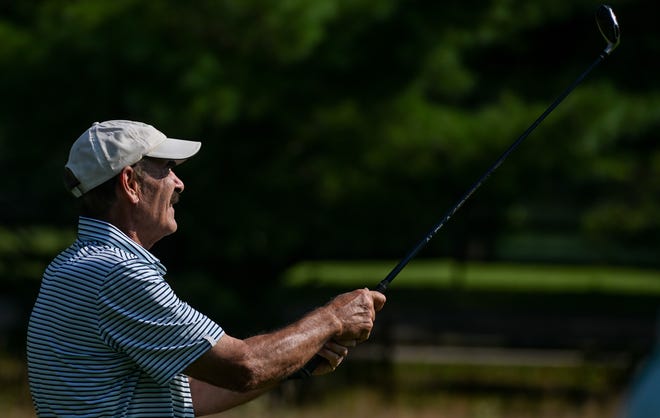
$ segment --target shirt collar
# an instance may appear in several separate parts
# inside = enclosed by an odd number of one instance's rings
[[[92,241],[101,242],[127,251],[150,263],[154,263],[164,276],[166,269],[160,260],[146,249],[131,239],[117,227],[107,222],[92,218],[80,216],[78,226],[78,238],[82,241]]]

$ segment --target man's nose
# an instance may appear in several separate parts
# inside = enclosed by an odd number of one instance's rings
[[[185,188],[185,186],[182,180],[173,172],[172,173],[173,177],[174,175],[175,186],[175,190],[179,193],[183,192],[183,191]]]

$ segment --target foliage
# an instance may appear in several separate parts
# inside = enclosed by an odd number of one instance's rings
[[[75,202],[65,196],[58,179],[70,143],[95,120],[126,118],[148,121],[173,137],[203,139],[203,153],[179,169],[188,188],[177,210],[182,228],[175,237],[166,239],[158,250],[174,269],[205,270],[222,263],[221,275],[248,268],[250,278],[267,279],[297,260],[311,258],[377,258],[398,256],[432,224],[605,46],[593,23],[594,2],[537,0],[520,5],[508,0],[444,2],[387,0],[246,1],[32,0],[0,5],[0,160],[11,179],[2,194],[0,218],[6,227],[41,225],[72,229]],[[542,236],[558,232],[581,237],[592,248],[659,249],[660,225],[657,219],[660,155],[654,141],[660,115],[657,69],[645,59],[657,52],[658,33],[646,32],[659,5],[639,0],[612,3],[622,25],[622,45],[531,137],[452,220],[428,254],[473,259],[508,258],[498,250],[501,241],[521,233]]]

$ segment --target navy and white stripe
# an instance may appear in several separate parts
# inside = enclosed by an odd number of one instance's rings
[[[51,262],[43,276],[40,292],[32,312],[28,329],[27,348],[30,389],[38,416],[185,417],[194,416],[188,380],[182,373],[186,367],[211,347],[224,333],[220,326],[179,299],[163,278],[167,270],[156,257],[133,241],[111,224],[97,220],[80,217],[78,239]]]

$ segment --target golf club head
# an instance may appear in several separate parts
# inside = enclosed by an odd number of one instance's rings
[[[607,56],[617,47],[620,41],[620,29],[615,15],[611,7],[603,4],[596,10],[596,22],[601,33],[608,43],[608,44],[604,52]]]

